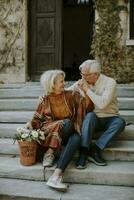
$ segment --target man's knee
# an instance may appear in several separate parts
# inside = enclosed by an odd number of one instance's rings
[[[117,129],[121,131],[123,131],[125,127],[126,124],[124,119],[120,117],[117,117],[114,121],[114,125],[116,128]]]
[[[118,120],[118,125],[121,130],[124,130],[126,123],[124,119],[120,117]]]

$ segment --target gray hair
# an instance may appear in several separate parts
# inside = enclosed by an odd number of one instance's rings
[[[40,79],[40,83],[43,88],[46,95],[47,95],[51,93],[55,91],[53,89],[56,79],[59,75],[63,75],[63,77],[65,77],[65,73],[61,70],[49,70],[47,71],[46,71],[42,74]]]
[[[86,68],[91,72],[89,73],[94,73],[99,72],[99,74],[101,70],[101,66],[99,62],[100,61],[94,60],[88,60],[84,61],[79,67],[80,72],[82,69],[82,68]]]

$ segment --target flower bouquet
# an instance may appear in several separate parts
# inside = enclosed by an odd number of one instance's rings
[[[38,143],[41,144],[42,141],[46,139],[45,138],[44,132],[39,129],[37,130],[35,130],[19,127],[15,130],[17,130],[17,132],[14,137],[14,144],[16,140],[18,141],[20,154],[20,162],[22,165],[26,165],[26,166],[35,164],[36,160],[36,155],[37,151]]]

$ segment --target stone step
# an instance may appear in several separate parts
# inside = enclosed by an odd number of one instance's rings
[[[134,123],[134,110],[120,110],[119,112],[121,116],[125,119],[127,123]]]
[[[0,99],[0,110],[3,111],[13,111],[11,110],[18,111],[34,111],[36,108],[38,104],[39,100],[40,99],[35,98],[37,99]]]
[[[134,161],[134,141],[122,141],[118,140],[120,141],[112,141],[109,146],[110,147],[105,148],[103,152],[102,150],[102,155],[105,160],[109,160],[124,161]]]
[[[33,83],[19,84],[8,84],[10,85],[3,84],[1,85],[0,83],[0,98],[22,98],[37,97],[43,94],[43,89],[40,85],[38,81],[37,83],[31,82]],[[122,85],[118,84],[117,89],[117,95],[120,97],[133,97],[134,95],[134,85]],[[67,82],[66,84],[66,88],[67,87],[73,84],[72,83],[72,82]]]
[[[125,85],[120,86],[119,84],[117,87],[117,93],[118,97],[133,97],[134,95],[134,85],[130,86],[129,84],[129,86]]]
[[[75,168],[74,163],[71,163],[66,170],[65,174],[64,179],[65,182],[76,183],[87,183],[92,184],[111,185],[130,186],[134,186],[134,162],[120,161],[108,161],[108,165],[104,167],[105,166],[97,166],[92,163],[89,163],[86,169],[82,170],[79,170]],[[36,180],[40,181],[47,180],[49,176],[54,172],[55,166],[50,168],[45,168],[45,171],[43,168],[41,163],[31,166],[22,166],[19,161],[19,158],[14,158],[0,157],[0,177],[3,178],[23,179],[28,180]]]
[[[25,125],[25,123],[0,123],[0,138],[13,138],[13,137],[16,132],[16,128],[19,127],[24,127]],[[134,140],[134,124],[133,124],[126,126],[124,131],[120,135],[118,138],[121,140]],[[94,138],[98,138],[101,133],[96,133],[94,136]]]
[[[30,180],[43,181],[44,179],[44,169],[40,162],[35,165],[29,166],[24,166],[20,164],[20,162],[19,158],[2,157],[0,157],[0,178],[4,178],[21,179]]]
[[[96,166],[96,165],[92,163],[88,163],[87,168],[83,170],[80,170],[76,169],[74,163],[71,163],[68,167],[65,174],[64,179],[65,182],[78,183],[98,184],[105,185],[111,185],[130,186],[134,186],[134,162],[120,161],[108,161],[108,165],[106,166]],[[50,167],[52,168],[45,168],[45,178],[46,180],[51,176],[54,171],[55,167]]]
[[[134,141],[122,141],[118,140],[120,141],[115,141],[111,142],[110,146],[105,149],[102,154],[104,158],[104,159],[109,160],[113,160],[130,161],[134,161]],[[14,145],[13,143],[13,139],[2,139],[1,137],[0,142],[0,155],[3,156],[15,157],[17,155],[18,157],[19,153],[19,150],[17,140]],[[78,155],[74,156],[77,157],[77,156]]]
[[[45,183],[46,182],[31,181],[25,180],[9,179],[1,178],[0,181],[0,186],[1,184],[0,191],[0,198],[3,200],[14,200],[12,199],[21,200],[50,200],[101,200],[133,200],[134,195],[134,191],[133,187],[113,186],[96,185],[82,184],[70,184],[70,186],[67,193],[58,192],[47,187]]]
[[[24,123],[32,119],[33,113],[35,112],[31,111],[1,111],[0,114],[0,122],[2,123],[4,122],[9,123],[13,123],[11,122],[16,123]]]
[[[10,123],[23,123],[28,121],[31,120],[32,117],[34,112],[30,111],[1,111],[0,114],[0,122],[3,123],[3,122]],[[120,110],[120,115],[125,119],[127,123],[133,123],[134,125],[134,110]]]
[[[10,110],[9,111],[13,110],[16,111],[20,110],[25,111],[34,111],[36,108],[38,104],[39,100],[39,98],[23,98],[15,99],[11,98],[13,99],[0,99],[0,110],[2,111],[6,111]],[[118,106],[119,104],[119,109],[122,110],[122,109],[125,110],[134,110],[134,98],[129,98],[123,97],[125,98],[118,98],[119,103]]]
[[[3,99],[19,98],[39,98],[37,97],[43,95],[43,89],[39,87],[34,87],[29,89],[27,89],[23,88],[25,89],[22,88],[16,89],[17,88],[13,89],[0,89],[0,98]]]
[[[127,97],[122,97],[118,98],[118,105],[120,110],[134,110],[134,97],[129,98]]]

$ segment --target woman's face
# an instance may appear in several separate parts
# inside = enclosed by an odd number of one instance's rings
[[[60,94],[61,93],[64,91],[65,82],[64,77],[63,75],[59,75],[56,79],[55,81],[54,88],[54,93]]]

